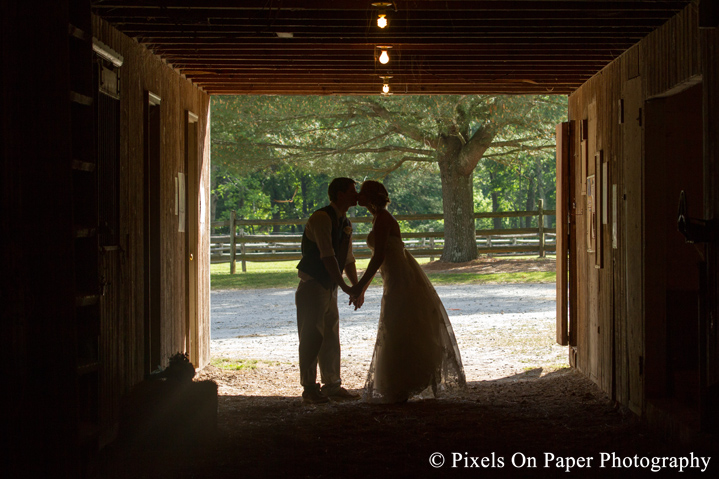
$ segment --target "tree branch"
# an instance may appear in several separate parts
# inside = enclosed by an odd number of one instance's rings
[[[380,105],[372,102],[363,102],[363,104],[369,107],[375,115],[391,124],[394,130],[398,133],[410,138],[434,149],[438,148],[438,140],[435,138],[429,138],[419,129],[402,123],[387,109]]]
[[[292,197],[288,200],[283,200],[271,199],[272,202],[279,203],[290,203],[294,202],[294,198],[295,198],[299,188],[296,187],[296,188]]]
[[[502,141],[492,142],[490,146],[491,148],[504,147],[510,146],[517,147],[522,146],[524,142],[529,141],[538,140],[534,137],[529,137],[527,138],[522,138]]]
[[[435,160],[427,158],[408,157],[404,157],[395,163],[384,168],[370,168],[371,172],[372,171],[383,173],[383,178],[384,178],[401,167],[404,163],[409,162],[434,162]]]
[[[506,156],[516,153],[528,151],[537,151],[555,148],[557,145],[542,145],[538,146],[529,146],[517,148],[508,151],[496,153],[488,154],[484,155],[483,158],[491,158],[495,157]]]
[[[295,150],[311,152],[320,152],[328,154],[347,153],[355,154],[366,153],[383,153],[395,151],[399,152],[430,155],[433,154],[434,150],[421,149],[415,148],[405,147],[397,145],[387,145],[382,147],[368,148],[352,148],[354,147],[340,148],[317,147],[294,145],[286,145],[270,143],[259,143],[256,145],[275,148],[283,150]]]

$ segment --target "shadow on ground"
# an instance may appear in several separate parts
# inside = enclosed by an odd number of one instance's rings
[[[361,401],[339,402],[315,406],[302,405],[299,397],[260,396],[219,396],[218,435],[210,445],[182,445],[173,437],[150,448],[135,451],[117,444],[105,451],[103,467],[107,477],[249,478],[270,477],[286,478],[451,477],[653,477],[678,474],[676,467],[654,474],[649,468],[609,462],[600,468],[601,453],[613,454],[620,459],[688,456],[691,451],[696,455],[713,455],[710,450],[667,443],[645,429],[633,414],[615,406],[593,383],[574,371],[566,369],[541,376],[541,370],[533,370],[515,377],[471,383],[466,390],[437,399],[414,400],[402,405],[371,405]],[[571,462],[583,457],[593,459],[582,468],[576,465],[565,472]],[[430,463],[430,457],[439,465],[440,457],[436,453],[442,454],[445,464],[435,469]],[[711,463],[703,477],[711,477],[718,468]],[[547,454],[552,454],[555,459],[546,463]]]

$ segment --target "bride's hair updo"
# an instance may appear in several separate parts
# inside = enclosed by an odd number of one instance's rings
[[[387,191],[383,184],[377,181],[368,180],[362,183],[361,190],[365,192],[372,206],[376,208],[385,208],[390,202],[389,196]]]

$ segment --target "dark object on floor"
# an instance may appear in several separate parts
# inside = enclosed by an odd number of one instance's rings
[[[214,381],[192,382],[196,370],[185,353],[177,353],[170,358],[170,364],[166,369],[152,373],[147,380],[140,383],[124,398],[121,411],[120,441],[131,446],[153,446],[160,447],[178,445],[193,445],[205,443],[213,439],[217,429],[218,387]]]

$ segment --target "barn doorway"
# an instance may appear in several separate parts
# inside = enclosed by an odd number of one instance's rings
[[[685,191],[689,217],[703,218],[703,174],[702,85],[698,80],[692,84],[684,85],[682,90],[649,100],[645,104],[645,143],[646,153],[644,219],[646,242],[645,282],[646,396],[649,407],[653,404],[669,410],[683,409],[698,412],[700,396],[700,367],[699,332],[701,281],[705,252],[702,243],[688,244],[677,228],[677,215],[680,192]]]

